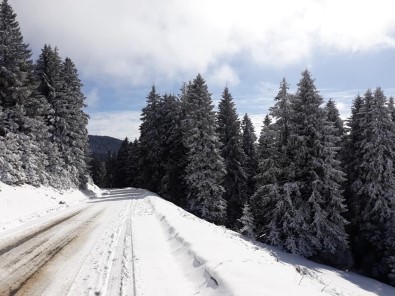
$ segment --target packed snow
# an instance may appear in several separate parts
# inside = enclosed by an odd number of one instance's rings
[[[50,187],[40,186],[42,187],[35,187],[30,185],[12,186],[0,182],[0,234],[19,225],[22,225],[27,222],[36,220],[38,218],[47,216],[67,209],[85,202],[92,197],[102,197],[102,191],[95,185],[91,183],[87,183],[87,189],[83,191],[75,189],[65,190],[60,190]]]
[[[342,271],[312,262],[301,257],[285,253],[276,248],[255,242],[233,231],[204,221],[150,192],[140,189],[110,190],[100,198],[90,199],[81,192],[59,192],[48,188],[20,187],[11,187],[1,184],[0,201],[1,226],[5,229],[0,237],[0,294],[19,292],[31,295],[195,295],[317,295],[348,296],[395,295],[395,288],[351,272]],[[59,201],[67,202],[60,206]]]

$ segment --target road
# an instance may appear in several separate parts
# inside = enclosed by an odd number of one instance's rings
[[[199,287],[194,284],[174,258],[174,253],[163,228],[146,196],[147,191],[136,189],[111,190],[105,198],[94,200],[68,211],[40,224],[28,226],[23,230],[0,239],[0,295],[132,295],[136,296],[147,295],[193,295],[199,292]]]

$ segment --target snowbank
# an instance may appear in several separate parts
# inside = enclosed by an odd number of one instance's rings
[[[181,264],[191,264],[185,268],[186,273],[193,268],[204,268],[204,275],[207,279],[207,285],[217,290],[217,295],[263,295],[346,295],[351,296],[386,295],[391,296],[395,295],[395,289],[382,283],[350,272],[342,271],[312,262],[304,258],[286,253],[276,248],[272,247],[249,240],[239,234],[222,227],[209,223],[194,216],[166,201],[148,192],[147,197],[154,208],[157,216],[162,225],[170,243],[173,245],[174,253]],[[187,256],[191,260],[186,260]]]
[[[15,186],[10,186],[0,182],[0,234],[5,231],[34,220],[40,217],[64,210],[76,205],[86,202],[89,198],[101,196],[101,192],[99,188],[93,184],[88,184],[87,190],[83,192],[79,190],[73,189],[65,191],[61,191],[50,187],[41,187],[37,188],[29,185]]]

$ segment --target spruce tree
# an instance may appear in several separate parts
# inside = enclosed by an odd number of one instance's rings
[[[331,253],[346,246],[346,234],[344,228],[347,222],[342,215],[346,210],[340,184],[344,181],[344,173],[337,169],[339,165],[336,155],[338,148],[336,144],[339,140],[333,125],[327,121],[325,112],[320,107],[323,101],[316,88],[310,74],[307,70],[302,73],[302,77],[298,85],[298,89],[292,104],[291,127],[291,154],[294,158],[294,180],[296,184],[299,197],[296,204],[298,234],[297,243],[298,252],[308,256],[313,255],[320,251],[327,251]]]
[[[365,93],[363,103],[359,113],[360,119],[358,123],[358,136],[355,143],[355,157],[352,163],[355,174],[351,175],[352,181],[351,187],[353,208],[355,216],[353,221],[357,232],[356,238],[357,262],[370,273],[378,273],[382,278],[383,272],[379,266],[380,262],[388,251],[388,239],[393,240],[387,237],[393,225],[395,209],[395,181],[393,160],[395,151],[394,124],[391,119],[391,115],[386,105],[387,100],[382,90],[378,87],[373,93],[369,90]],[[366,262],[366,252],[376,259],[371,262]]]
[[[278,198],[278,186],[277,182],[278,170],[278,165],[276,157],[276,133],[272,124],[270,117],[266,114],[263,124],[259,139],[257,151],[258,159],[258,166],[256,178],[256,191],[252,198],[251,202],[253,209],[257,236],[265,235],[271,222],[278,222],[272,212],[272,206],[274,206]],[[276,245],[278,241],[270,239],[274,234],[275,229],[271,229],[273,233],[266,237],[265,238],[267,242]]]
[[[2,111],[16,113],[16,106],[23,106],[25,101],[31,94],[33,85],[32,82],[32,68],[31,53],[27,44],[24,43],[20,28],[18,23],[16,20],[16,15],[7,0],[3,0],[0,6],[0,61],[0,100],[2,108],[8,108]]]
[[[106,171],[105,162],[98,157],[94,156],[92,156],[90,162],[90,170],[92,179],[95,185],[96,185],[101,188],[107,187],[106,186]]]
[[[249,202],[246,202],[243,207],[243,213],[242,217],[238,220],[241,224],[240,233],[245,235],[250,238],[254,239],[255,238],[255,234],[254,230],[255,226],[255,223],[252,212],[248,203]]]
[[[278,151],[281,155],[281,159],[282,159],[286,162],[290,161],[288,160],[287,149],[289,144],[290,130],[291,111],[292,112],[291,106],[293,95],[288,92],[289,86],[284,77],[280,84],[279,91],[275,98],[275,103],[274,107],[270,108],[270,115],[276,119],[275,122],[274,127],[277,133],[277,145]]]
[[[114,180],[114,186],[118,188],[123,188],[129,186],[127,182],[127,163],[129,156],[130,149],[129,148],[129,141],[127,137],[122,141],[122,142],[116,158],[116,166]]]
[[[340,117],[339,111],[336,106],[335,102],[331,99],[330,98],[325,107],[325,110],[327,114],[327,120],[332,123],[336,131],[337,136],[342,137],[344,134],[344,126],[343,121]]]
[[[247,176],[247,196],[250,197],[255,191],[255,177],[257,170],[258,162],[257,164],[256,147],[256,143],[257,139],[254,127],[251,120],[246,113],[243,118],[242,125],[241,123],[242,129],[242,146],[246,159],[244,165],[244,170]]]
[[[183,118],[183,112],[180,99],[173,95],[165,94],[161,106],[161,136],[160,140],[162,149],[161,161],[163,166],[163,176],[160,185],[160,194],[167,199],[179,205],[185,206],[185,196],[186,186],[184,178],[186,163],[186,150],[183,144],[181,121]]]
[[[36,100],[33,93],[35,85],[33,77],[33,65],[31,59],[31,53],[27,44],[24,43],[20,28],[12,8],[6,0],[3,0],[0,5],[0,108],[2,108],[2,114],[0,117],[0,139],[4,147],[4,157],[1,162],[0,167],[3,182],[14,184],[28,183],[37,186],[41,183],[45,185],[47,178],[45,170],[46,157],[41,146],[43,141],[41,137],[45,137],[45,131],[39,117],[31,116],[31,102]]]
[[[298,196],[297,186],[292,182],[293,178],[293,165],[289,150],[291,106],[293,96],[288,93],[288,85],[284,78],[280,84],[278,95],[275,98],[275,106],[270,109],[272,116],[276,119],[276,123],[271,124],[270,116],[266,116],[260,137],[258,149],[258,157],[259,163],[257,179],[257,188],[252,200],[256,204],[253,206],[255,219],[257,235],[264,241],[270,244],[282,247],[292,252],[297,253],[295,224],[296,214],[293,195]]]
[[[354,168],[358,165],[359,160],[361,157],[357,155],[358,151],[358,146],[362,139],[362,109],[364,102],[363,98],[359,95],[353,100],[353,105],[351,111],[351,116],[348,120],[347,125],[348,130],[349,128],[349,134],[345,138],[344,162],[347,175],[346,193],[347,201],[350,210],[351,226],[356,224],[352,219],[358,215],[354,211],[355,207],[352,199],[353,193],[351,188],[352,184],[357,177],[357,173]]]
[[[156,192],[158,192],[160,181],[162,177],[161,174],[161,148],[158,139],[160,139],[160,127],[161,123],[159,122],[160,114],[160,109],[161,99],[159,94],[157,94],[155,86],[153,86],[147,98],[147,104],[142,111],[140,130],[140,154],[141,158],[140,167],[142,175],[142,185],[149,190]]]
[[[288,162],[273,167],[280,168],[278,174],[274,173],[270,185],[270,191],[263,200],[267,209],[267,215],[266,238],[269,242],[278,245],[291,252],[311,257],[319,252],[334,252],[345,247],[347,243],[344,227],[347,222],[342,215],[346,209],[340,183],[344,181],[344,173],[338,170],[339,163],[336,157],[337,149],[336,144],[337,138],[334,127],[326,118],[326,113],[320,106],[323,100],[316,89],[310,74],[306,69],[302,74],[297,93],[292,97],[288,115],[287,130],[277,126],[277,141],[280,153],[278,158]],[[286,88],[283,82],[280,91]],[[276,175],[280,177],[275,180]]]
[[[226,202],[223,198],[224,189],[222,185],[223,178],[226,172],[223,159],[220,155],[216,119],[212,103],[211,95],[208,91],[206,84],[200,73],[188,87],[186,97],[183,103],[184,107],[185,117],[182,122],[183,128],[183,136],[184,144],[187,150],[187,157],[188,163],[185,172],[185,179],[187,186],[187,206],[190,211],[206,220],[220,224],[224,223],[226,219]]]
[[[89,116],[82,109],[86,107],[85,102],[85,97],[82,91],[82,84],[78,76],[78,72],[74,64],[70,58],[66,58],[62,65],[62,69],[61,73],[62,79],[62,103],[63,115],[66,122],[67,129],[63,135],[64,149],[66,150],[63,157],[66,163],[70,167],[72,180],[77,185],[84,185],[87,181],[87,166],[89,150],[87,125]]]
[[[126,165],[126,182],[127,186],[138,187],[139,187],[141,183],[140,176],[139,166],[140,156],[140,144],[136,138],[134,141],[129,143],[128,151],[128,155]]]
[[[117,155],[113,153],[108,152],[107,159],[105,163],[105,167],[106,175],[105,177],[106,183],[105,187],[110,188],[115,188],[116,186],[116,175],[117,159]]]
[[[245,162],[245,155],[242,146],[242,138],[240,128],[240,123],[233,99],[227,87],[226,87],[223,92],[221,101],[219,102],[218,123],[218,132],[220,144],[221,155],[224,160],[226,173],[222,184],[225,190],[224,198],[227,202],[227,225],[232,228],[236,229],[237,220],[242,216],[242,210],[247,198],[247,176],[244,170]]]
[[[48,157],[48,161],[46,169],[47,173],[51,176],[50,181],[50,186],[68,188],[76,185],[72,177],[75,172],[68,164],[69,151],[67,143],[67,136],[68,126],[66,118],[68,104],[62,91],[63,84],[62,77],[62,61],[58,53],[57,48],[53,49],[50,45],[45,45],[36,63],[34,74],[38,82],[36,96],[41,100],[45,100],[48,107],[42,117],[43,117],[47,126],[49,134],[48,144],[44,148],[45,152]]]

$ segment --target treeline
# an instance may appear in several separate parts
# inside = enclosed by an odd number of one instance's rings
[[[16,16],[7,0],[3,0],[0,5],[0,181],[11,185],[30,184],[35,186],[48,185],[57,188],[69,188],[84,185],[89,174],[86,163],[88,152],[87,129],[88,115],[83,112],[85,98],[81,90],[82,85],[75,65],[69,58],[61,59],[56,48],[45,45],[36,63],[31,60],[31,51],[24,42]]]
[[[240,122],[230,91],[225,87],[217,113],[213,111],[212,99],[202,76],[198,75],[195,80],[184,85],[179,96],[166,94],[160,97],[154,86],[147,98],[147,104],[142,113],[139,139],[131,142],[124,140],[118,154],[109,158],[106,167],[111,186],[119,187],[132,186],[146,188],[155,192],[206,220],[227,226],[287,251],[340,267],[350,269],[395,285],[395,178],[394,174],[395,130],[395,112],[393,98],[387,99],[380,88],[355,98],[350,119],[344,125],[333,99],[325,104],[310,74],[306,69],[302,74],[296,93],[290,93],[287,82],[283,80],[269,113],[265,118],[258,140],[247,113]]]

